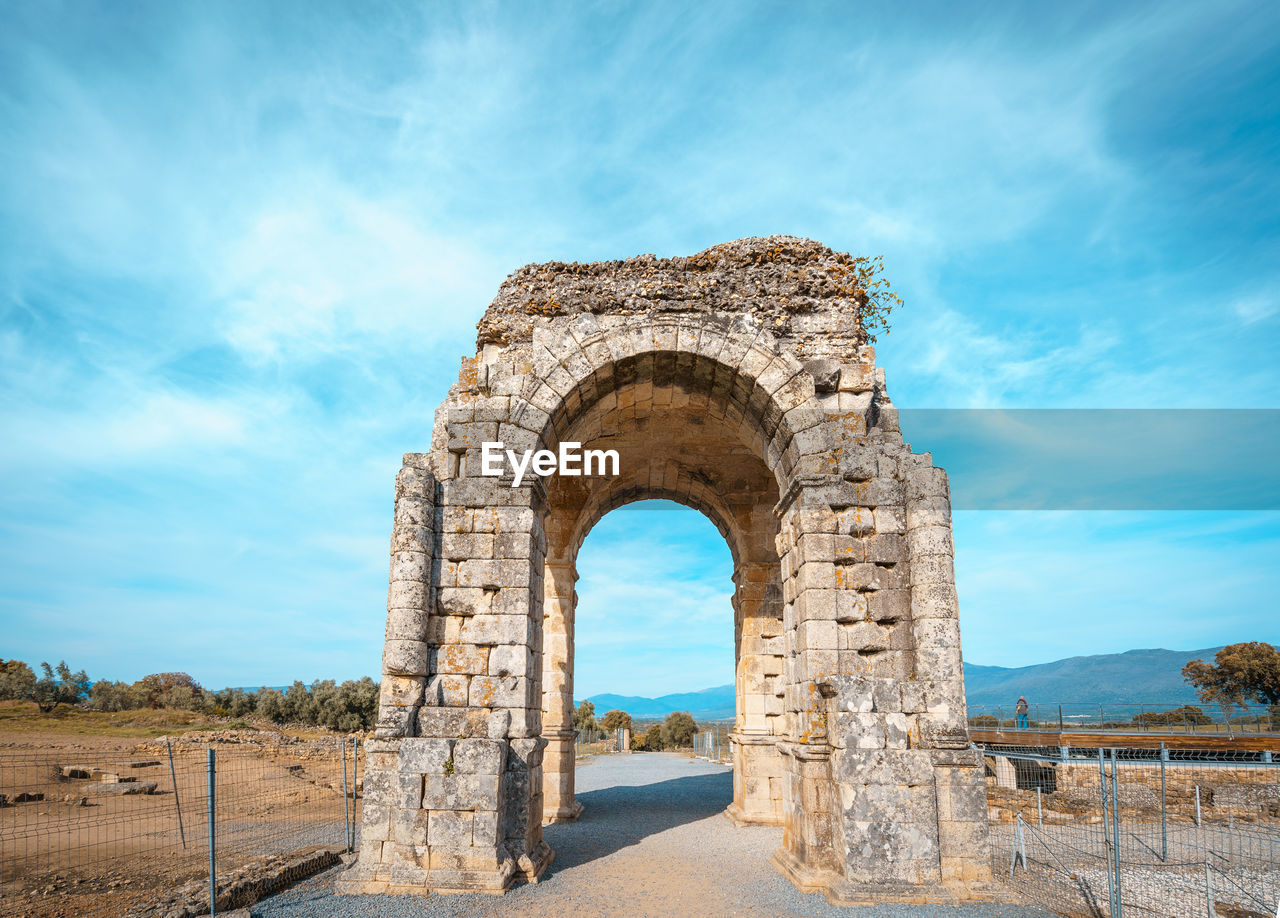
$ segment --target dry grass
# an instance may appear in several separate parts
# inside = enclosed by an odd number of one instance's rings
[[[18,740],[25,734],[109,737],[144,739],[197,731],[254,728],[267,729],[303,739],[316,739],[338,735],[324,728],[281,726],[251,718],[242,719],[219,717],[191,711],[170,709],[140,709],[116,712],[85,711],[71,706],[59,705],[53,712],[41,713],[33,702],[15,701],[1,701],[0,706],[0,736]]]

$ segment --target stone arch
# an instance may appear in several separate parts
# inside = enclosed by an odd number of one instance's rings
[[[735,617],[761,626],[738,634],[740,660],[755,661],[740,707],[733,815],[742,820],[781,818],[785,839],[773,861],[797,885],[845,902],[875,897],[952,898],[970,895],[988,876],[982,768],[966,733],[946,475],[902,441],[894,409],[861,327],[853,259],[806,240],[775,237],[729,243],[688,258],[529,266],[508,277],[478,327],[477,347],[437,414],[429,453],[407,453],[397,483],[380,716],[367,764],[361,854],[344,892],[502,891],[518,878],[537,879],[552,856],[540,834],[548,798],[543,772],[563,774],[563,723],[551,719],[555,654],[572,655],[554,628],[573,613],[573,554],[590,524],[612,504],[642,495],[677,495],[713,511],[735,547]],[[548,449],[567,441],[617,443],[624,468],[620,481],[487,475],[483,445],[497,440],[514,450]]]
[[[793,425],[804,420],[803,413],[787,414],[813,398],[812,377],[765,333],[757,333],[749,342],[726,334],[722,324],[686,320],[636,323],[613,331],[589,331],[589,321],[576,324],[579,336],[544,350],[566,374],[559,375],[548,361],[534,368],[556,382],[557,407],[548,412],[538,441],[549,450],[568,439],[588,447],[606,442],[622,450],[622,476],[590,482],[560,478],[547,483],[543,661],[544,821],[573,820],[581,810],[573,795],[574,766],[572,716],[576,551],[589,528],[609,509],[634,500],[663,497],[699,510],[723,533],[734,557],[734,643],[738,714],[731,742],[735,763],[733,818],[739,821],[779,824],[783,821],[783,768],[777,744],[784,736],[781,572],[774,507],[784,487],[780,481],[794,468]],[[569,387],[568,366],[577,380]]]

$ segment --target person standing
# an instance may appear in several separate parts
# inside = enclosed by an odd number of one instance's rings
[[[1029,706],[1025,696],[1020,696],[1017,702],[1016,708],[1017,720],[1017,729],[1028,729],[1028,716]]]

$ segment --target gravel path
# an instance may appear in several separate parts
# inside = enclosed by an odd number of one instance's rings
[[[1023,906],[982,904],[959,907],[890,905],[842,909],[830,906],[821,895],[799,893],[768,861],[781,842],[781,829],[768,827],[734,827],[721,813],[732,800],[731,769],[674,755],[649,753],[626,756],[604,756],[579,765],[576,786],[585,811],[579,822],[545,827],[544,834],[557,857],[539,884],[519,886],[501,898],[478,895],[337,897],[331,887],[341,868],[332,869],[256,905],[251,912],[255,918],[333,918],[350,915],[366,918],[420,918],[424,916],[605,915],[686,916],[752,915],[771,916],[856,916],[860,918],[943,918],[1044,918],[1051,913]]]

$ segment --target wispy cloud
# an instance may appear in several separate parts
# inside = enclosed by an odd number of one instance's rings
[[[1,615],[24,635],[24,654],[53,656],[77,628],[90,672],[199,665],[206,681],[273,682],[309,671],[352,674],[377,667],[391,478],[400,452],[427,447],[433,412],[474,342],[472,327],[505,275],[526,261],[688,253],[742,235],[792,232],[885,259],[907,302],[879,353],[902,406],[1275,407],[1277,181],[1274,156],[1275,9],[1243,4],[1032,7],[1014,12],[935,9],[916,17],[836,7],[782,15],[772,5],[519,8],[469,4],[379,8],[378,15],[307,5],[139,6],[129,15],[95,4],[8,6],[0,16],[0,415],[6,436],[0,463],[12,485],[0,505]],[[620,531],[583,571],[586,645],[644,631],[643,622],[690,622],[704,654],[623,653],[601,647],[581,678],[652,679],[676,690],[724,681],[720,623],[730,586],[719,573],[720,536],[697,522],[692,542],[638,540],[648,527]],[[154,627],[128,664],[96,619],[106,607]],[[253,654],[208,623],[223,619],[262,630],[292,654]],[[596,632],[595,609],[630,609],[627,628]],[[69,583],[49,560],[71,554],[80,565]],[[1096,545],[1098,530],[1076,528],[1056,538]]]

